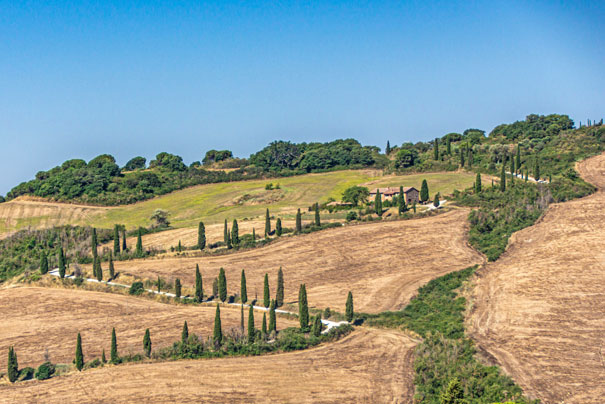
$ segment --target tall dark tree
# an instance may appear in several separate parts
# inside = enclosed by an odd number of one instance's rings
[[[505,166],[504,162],[503,162],[501,170],[500,181],[500,189],[503,193],[506,189],[506,179],[505,170]]]
[[[95,256],[96,258],[98,254],[97,250],[98,244],[98,240],[97,235],[96,228],[92,227],[91,246],[93,259]]]
[[[281,218],[277,218],[276,225],[276,234],[277,236],[281,236],[283,231],[282,226]]]
[[[111,345],[110,358],[110,362],[113,364],[117,364],[121,361],[120,360],[118,353],[118,348],[116,334],[115,328],[112,329]]]
[[[255,228],[253,228],[252,235],[252,241],[254,245],[256,243],[256,239]]]
[[[145,356],[149,357],[151,356],[152,344],[150,336],[150,330],[147,328],[144,335],[143,342],[143,347],[145,355]]]
[[[241,302],[243,303],[247,303],[248,299],[247,292],[247,287],[245,273],[244,269],[242,269],[241,278],[240,290]]]
[[[66,262],[63,248],[60,245],[58,255],[58,260],[59,272],[60,278],[64,278],[65,277],[66,267]]]
[[[10,382],[13,383],[16,381],[19,375],[18,361],[16,352],[14,351],[14,347],[10,346],[9,349],[8,354],[7,375]]]
[[[275,313],[276,308],[276,304],[275,300],[272,300],[270,307],[269,314],[269,321],[268,332],[271,333],[272,331],[276,331],[276,311]]]
[[[224,268],[221,267],[219,271],[218,281],[219,297],[222,302],[225,302],[227,298],[227,282],[225,274]]]
[[[127,251],[126,231],[125,226],[124,225],[121,229],[122,243],[122,251],[125,252]]]
[[[266,272],[264,279],[263,299],[263,303],[264,307],[268,308],[270,304],[270,293],[268,275]]]
[[[107,363],[106,355],[105,353],[105,349],[103,349],[102,352],[102,356],[101,360],[104,364]]]
[[[300,207],[297,211],[296,218],[296,233],[300,233],[302,230],[302,221]]]
[[[263,317],[261,325],[261,332],[263,336],[263,338],[266,338],[267,332],[267,326],[266,313],[263,313]]]
[[[254,315],[253,308],[251,305],[249,309],[248,322],[248,328],[247,332],[249,344],[254,342],[255,334]]]
[[[447,137],[446,142],[446,151],[449,156],[451,156],[452,152],[451,151],[451,141],[450,137]]]
[[[175,295],[177,299],[179,299],[181,298],[182,288],[181,282],[179,278],[176,278],[175,283]]]
[[[535,159],[534,170],[534,177],[536,181],[540,180],[540,175],[541,175],[540,171],[540,167],[538,158],[537,155]]]
[[[385,155],[387,155],[388,156],[391,152],[390,142],[387,140],[386,148],[385,151]]]
[[[142,257],[143,255],[142,235],[142,230],[139,226],[137,236],[136,250],[135,251],[137,257]]]
[[[434,145],[433,150],[434,154],[433,156],[434,160],[439,160],[439,148],[438,139],[435,139],[434,141]]]
[[[354,315],[353,296],[351,291],[349,291],[346,302],[346,319],[349,323],[353,320]]]
[[[224,241],[225,245],[228,245],[229,243],[230,237],[227,223],[227,219],[225,219],[224,224]]]
[[[222,332],[221,322],[220,311],[219,305],[217,303],[214,326],[213,338],[215,346],[220,346],[222,342],[223,337]]]
[[[103,278],[103,274],[101,266],[100,258],[97,255],[94,259],[93,268],[93,272],[96,278],[99,282],[101,282]]]
[[[375,212],[379,217],[380,215],[381,217],[383,208],[382,207],[382,197],[380,192],[377,188],[377,193],[376,193],[374,205],[375,209]]]
[[[400,215],[406,211],[405,196],[404,192],[403,191],[403,186],[400,186],[399,194],[397,202],[398,202],[398,214]]]
[[[271,232],[271,224],[269,210],[267,207],[266,211],[265,226],[265,238],[269,236]]]
[[[114,254],[118,255],[120,252],[120,244],[119,231],[119,227],[116,223],[116,225],[114,225],[113,244],[113,250]]]
[[[196,264],[195,285],[195,301],[199,303],[203,301],[203,283],[201,274],[199,269],[199,265],[197,264]]]
[[[315,226],[319,227],[321,226],[321,222],[319,208],[319,203],[316,202],[315,205]]]
[[[481,177],[480,173],[477,173],[476,176],[475,184],[475,188],[474,190],[476,194],[480,193],[482,190]]]
[[[84,358],[82,349],[81,336],[78,332],[77,339],[75,357],[75,364],[78,371],[82,371],[84,364]]]
[[[189,337],[189,334],[187,321],[184,321],[183,327],[181,335],[181,342],[184,344],[186,344]]]
[[[423,203],[427,202],[429,199],[429,191],[428,184],[426,180],[427,179],[423,179],[421,187],[420,196],[420,201]]]
[[[40,262],[40,272],[41,274],[45,274],[48,273],[48,259],[45,252],[43,252],[41,253]]]
[[[301,329],[306,330],[308,329],[309,319],[309,314],[307,298],[306,288],[305,284],[301,284],[299,292],[299,320]]]
[[[468,158],[467,165],[469,169],[472,169],[473,161],[474,160],[473,157],[472,149],[470,147],[468,150]]]
[[[236,219],[234,219],[231,231],[231,237],[232,245],[235,247],[239,246],[240,239],[239,238],[239,234],[238,223]]]
[[[162,283],[160,276],[158,276],[157,281],[157,289],[158,295],[161,291],[161,287]]]
[[[312,328],[312,333],[315,337],[319,337],[321,334],[322,327],[321,318],[321,314],[317,314],[315,317]]]
[[[227,249],[232,249],[233,246],[231,237],[231,233],[228,229],[227,236],[227,240],[226,245]]]
[[[198,248],[201,250],[205,249],[206,243],[205,227],[203,222],[199,222],[198,229]]]
[[[458,149],[460,154],[460,167],[463,168],[464,168],[465,164],[465,155],[466,151],[462,147]]]
[[[511,185],[513,180],[515,172],[515,162],[513,158],[511,157],[510,161],[510,165],[511,181]]]
[[[434,199],[433,203],[434,207],[438,207],[440,206],[439,193],[437,193],[434,198]]]
[[[241,307],[240,325],[240,327],[243,334],[244,328],[244,305],[242,302]]]
[[[113,255],[110,250],[108,267],[109,273],[109,277],[108,281],[113,280],[115,276],[115,269],[113,259]]]
[[[521,154],[520,145],[519,143],[517,147],[516,160],[516,166],[517,170],[520,170],[521,168]]]
[[[284,281],[282,267],[280,267],[278,272],[277,279],[277,287],[276,296],[275,303],[276,301],[276,306],[279,307],[283,306],[284,300]]]

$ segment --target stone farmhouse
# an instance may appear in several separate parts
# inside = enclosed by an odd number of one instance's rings
[[[378,188],[370,190],[370,200],[374,200],[377,192],[380,192],[382,201],[392,200],[394,196],[399,196],[400,192],[400,187],[387,187],[385,188]],[[406,203],[408,204],[419,203],[419,192],[416,188],[412,187],[403,187],[403,191]]]

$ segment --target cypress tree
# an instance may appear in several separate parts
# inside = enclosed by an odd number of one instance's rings
[[[416,202],[414,199],[413,204],[412,209],[413,207],[413,212],[416,213]]]
[[[403,190],[403,186],[400,186],[398,201],[398,214],[400,215],[405,212],[405,196]]]
[[[203,223],[204,222],[199,222],[198,229],[198,248],[203,251],[206,245],[205,227]]]
[[[231,249],[233,246],[232,242],[231,241],[231,233],[229,230],[227,233],[227,249]]]
[[[427,202],[429,199],[429,191],[428,184],[426,180],[427,179],[423,179],[421,187],[420,196],[420,201],[423,203]]]
[[[270,304],[270,293],[269,286],[268,275],[266,272],[264,279],[264,286],[263,303],[264,307],[268,308]]]
[[[110,362],[115,365],[119,363],[120,359],[118,355],[118,349],[115,328],[113,328],[112,331],[111,343]]]
[[[115,276],[115,271],[113,259],[113,255],[110,250],[108,269],[109,271],[109,279],[107,280],[112,280]]]
[[[227,219],[225,219],[224,224],[224,241],[225,245],[228,245],[229,243],[229,238],[230,240],[229,233],[227,223]]]
[[[375,209],[375,213],[379,216],[383,215],[382,214],[382,197],[379,190],[378,189],[375,197],[375,201],[374,205]]]
[[[244,305],[242,302],[241,307],[240,325],[240,327],[243,335],[244,327]]]
[[[96,258],[98,254],[97,250],[98,242],[96,228],[93,227],[92,230],[91,243],[92,253],[93,259],[95,256]]]
[[[528,171],[526,168],[525,173],[525,182],[529,181],[528,180]]]
[[[316,201],[315,206],[315,226],[320,227],[321,225],[320,214],[319,209],[319,205]]]
[[[505,167],[504,162],[503,161],[501,172],[500,185],[500,189],[503,193],[506,189],[506,184]]]
[[[227,298],[227,283],[224,269],[221,267],[219,271],[218,284],[219,293],[219,297],[222,302],[225,302]]]
[[[275,302],[277,307],[279,307],[283,306],[284,300],[284,283],[282,267],[280,267],[277,277],[277,286],[276,297]]]
[[[265,238],[266,238],[270,235],[271,231],[271,226],[269,210],[267,207],[266,211],[265,226]]]
[[[7,375],[10,382],[13,383],[16,381],[19,375],[18,362],[16,353],[13,346],[9,347],[8,356]]]
[[[351,291],[350,290],[347,297],[346,306],[346,320],[350,323],[353,319],[354,315],[353,296]]]
[[[302,230],[302,225],[301,214],[300,207],[297,211],[296,218],[296,233],[300,233]]]
[[[460,148],[459,150],[460,154],[460,165],[462,169],[465,165],[465,152],[464,148]]]
[[[309,318],[308,303],[307,301],[306,286],[301,283],[299,293],[299,318],[300,326],[302,330],[308,330]]]
[[[510,167],[511,177],[514,177],[515,169],[515,162],[513,158],[511,158],[510,163]],[[512,181],[512,178],[511,179]]]
[[[254,342],[255,333],[254,316],[253,308],[251,305],[249,309],[248,322],[248,332],[247,332],[249,344]]]
[[[140,227],[139,226],[138,230],[136,248],[136,256],[138,257],[142,257],[143,255],[142,235],[142,231]]]
[[[143,347],[145,355],[145,356],[149,357],[151,356],[152,344],[150,336],[150,332],[148,328],[147,328],[145,332],[144,338],[143,341]]]
[[[267,328],[266,313],[263,313],[263,317],[262,321],[261,332],[263,336],[263,338],[266,338],[267,332]]]
[[[59,274],[61,278],[65,278],[66,266],[65,257],[64,252],[62,246],[59,247],[58,257],[59,265],[58,263],[59,269]]]
[[[540,178],[540,170],[538,157],[536,156],[535,160],[534,173],[534,177],[537,182]]]
[[[113,250],[114,254],[118,255],[120,252],[120,246],[119,231],[119,227],[116,223],[116,225],[114,225],[113,246]]]
[[[390,154],[391,150],[390,144],[388,140],[387,141],[385,152],[385,154],[388,156]]]
[[[215,346],[219,346],[221,345],[223,336],[222,335],[221,321],[220,314],[220,309],[218,304],[217,304],[214,327],[213,338]]]
[[[438,140],[437,137],[434,141],[434,149],[433,147],[434,155],[434,160],[438,160],[439,158]]]
[[[195,301],[199,303],[203,301],[203,285],[201,273],[200,273],[198,264],[196,264],[196,271],[195,292]]]
[[[189,337],[188,326],[187,321],[184,321],[181,337],[181,342],[184,344],[186,344]]]
[[[213,281],[212,288],[213,293],[213,297],[218,297],[218,277],[215,277]]]
[[[182,244],[180,239],[177,246],[177,251],[180,252],[182,252]]]
[[[244,269],[242,269],[241,278],[240,290],[241,300],[242,303],[246,303],[248,300],[247,293],[247,289],[245,273]]]
[[[321,318],[321,314],[319,314],[316,316],[315,317],[312,329],[312,333],[315,337],[319,337],[321,334],[322,327]]]
[[[440,205],[439,197],[439,193],[438,192],[435,196],[433,204],[435,207],[439,207]]]
[[[472,168],[473,158],[472,149],[469,148],[468,151],[468,168],[470,169]]]
[[[276,222],[276,234],[277,236],[281,236],[282,234],[282,225],[281,218],[278,218]]]
[[[121,228],[122,238],[122,251],[125,252],[127,251],[126,232],[125,226]]]
[[[516,158],[516,164],[517,170],[520,170],[521,166],[521,155],[520,144],[518,144]]]
[[[255,228],[253,228],[252,237],[252,241],[254,245],[256,242]]]
[[[446,142],[446,150],[447,154],[451,156],[451,141],[450,137],[447,137]]]
[[[106,354],[105,355],[105,351],[103,348],[102,353],[102,357],[101,359],[104,364],[107,363]]]
[[[41,253],[40,262],[40,272],[41,274],[45,274],[48,273],[48,260],[46,255],[45,252],[43,252]]]
[[[82,350],[81,340],[81,336],[78,332],[77,339],[76,349],[75,356],[75,364],[78,371],[81,371],[84,365],[84,358]]]
[[[94,259],[93,268],[93,272],[96,278],[99,282],[101,282],[103,278],[103,274],[101,266],[100,259],[97,255]]]
[[[476,174],[475,189],[475,193],[480,193],[482,189],[481,178],[480,172]]]
[[[239,244],[239,233],[238,224],[236,218],[235,220],[234,218],[231,233],[232,246],[237,247]]]
[[[180,299],[182,290],[182,287],[181,282],[179,278],[176,278],[175,283],[175,295],[177,299]]]
[[[269,323],[268,332],[271,333],[272,331],[276,331],[276,314],[275,310],[276,308],[276,304],[275,300],[272,300],[270,307],[269,314]]]

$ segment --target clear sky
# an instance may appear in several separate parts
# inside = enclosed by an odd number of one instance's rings
[[[247,157],[273,140],[324,141],[347,137],[383,147],[388,138],[392,144],[429,139],[473,126],[488,131],[500,123],[523,119],[529,113],[568,113],[575,121],[605,117],[605,2],[559,1],[277,1],[52,1],[0,0],[0,194],[5,194],[11,187],[70,158],[91,158],[102,153],[112,153],[121,165],[137,154],[149,159],[162,150],[178,154],[188,163],[200,159],[209,148],[232,149],[236,155]]]

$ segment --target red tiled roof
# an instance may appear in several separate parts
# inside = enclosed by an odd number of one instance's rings
[[[381,188],[373,189],[369,192],[372,194],[376,194],[377,190],[382,194],[388,196],[399,194],[400,189],[398,188],[400,187],[384,187],[386,188]],[[418,191],[413,187],[403,187],[403,192],[406,193],[410,191],[410,190],[414,190]]]

